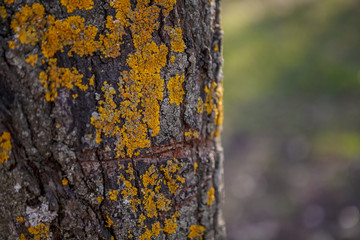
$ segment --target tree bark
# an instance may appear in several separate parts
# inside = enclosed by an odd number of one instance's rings
[[[219,23],[219,0],[129,0],[35,1],[5,0],[0,9],[1,20],[0,39],[0,217],[0,239],[224,239],[224,225],[221,214],[222,191],[222,151],[219,137],[222,119],[222,61],[221,50],[222,34]]]

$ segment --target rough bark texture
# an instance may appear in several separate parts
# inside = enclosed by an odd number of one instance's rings
[[[219,139],[222,117],[222,68],[221,47],[222,35],[219,23],[219,0],[138,0],[114,0],[110,2],[98,0],[66,1],[35,1],[6,0],[1,5],[0,56],[0,239],[224,239],[224,227],[220,207],[222,196],[222,152]]]

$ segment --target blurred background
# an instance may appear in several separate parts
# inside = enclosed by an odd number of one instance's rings
[[[360,1],[354,0],[222,0],[222,22],[224,33],[224,97],[225,115],[223,137],[225,156],[225,185],[226,191],[225,214],[227,225],[228,239],[251,240],[360,240],[360,27]]]

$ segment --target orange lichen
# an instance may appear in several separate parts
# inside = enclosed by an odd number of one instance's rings
[[[122,72],[118,85],[118,89],[120,100],[119,104],[115,104],[103,117],[103,120],[111,116],[116,121],[101,121],[99,117],[101,110],[104,110],[104,101],[100,100],[97,116],[92,117],[92,124],[95,126],[97,134],[97,143],[101,142],[101,135],[116,138],[116,157],[135,156],[140,155],[140,150],[151,146],[149,136],[154,136],[158,134],[160,130],[160,108],[159,101],[163,100],[163,90],[164,81],[160,76],[160,71],[165,66],[167,59],[168,49],[165,44],[158,45],[152,40],[154,31],[158,29],[160,24],[158,20],[159,15],[162,8],[164,15],[173,9],[176,1],[158,1],[155,3],[161,7],[154,5],[149,5],[149,0],[142,0],[137,2],[136,6],[133,10],[129,0],[122,1],[118,0],[110,1],[110,6],[116,10],[115,18],[108,16],[106,23],[106,31],[109,32],[99,36],[101,44],[101,50],[105,57],[116,57],[120,54],[119,50],[123,34],[126,34],[124,29],[128,27],[131,32],[132,39],[135,51],[127,57],[127,63],[130,70]],[[172,100],[177,103],[182,100],[183,91],[179,90],[177,98]],[[174,29],[174,40],[177,34],[181,34],[181,29]],[[123,119],[120,124],[119,118]],[[183,77],[179,79],[183,82]]]
[[[203,111],[204,107],[204,103],[202,99],[200,97],[198,100],[197,109],[197,111],[200,115]]]
[[[9,155],[12,148],[11,140],[11,136],[9,132],[4,132],[0,137],[0,163],[2,163],[6,162],[4,161],[9,159]]]
[[[217,127],[217,128],[214,133],[215,136],[219,136],[221,131],[221,127],[223,119],[223,89],[222,84],[219,85],[214,82],[210,85],[209,89],[206,85],[205,89],[205,93],[207,93],[206,100],[207,101],[203,104],[206,109],[207,114],[211,115],[210,114],[214,111],[215,115],[215,122],[214,122]]]
[[[95,75],[92,75],[89,80],[89,84],[90,86],[94,86]]]
[[[180,27],[175,26],[175,28],[170,28],[172,27],[165,26],[165,30],[167,30],[170,36],[170,39],[171,49],[176,52],[183,52],[186,46],[184,43],[183,39],[182,30]]]
[[[141,214],[138,220],[138,225],[140,226],[144,226],[144,222],[146,218],[144,214]]]
[[[168,91],[169,89],[170,94],[169,99],[170,97],[170,102],[171,104],[176,103],[174,104],[179,105],[183,100],[183,96],[185,93],[182,86],[185,77],[183,73],[181,77],[177,74],[176,73],[176,77],[171,77],[167,85]]]
[[[6,8],[4,6],[0,6],[0,15],[4,20],[7,16]]]
[[[84,91],[87,90],[88,86],[82,84],[83,75],[79,73],[77,69],[73,67],[71,70],[67,68],[61,68],[56,66],[57,59],[50,59],[48,69],[44,72],[40,72],[39,77],[40,81],[43,85],[46,90],[45,97],[47,101],[54,101],[58,94],[57,89],[61,87],[65,87],[71,89],[72,89],[75,84],[79,89]]]
[[[217,43],[214,47],[214,51],[219,51],[219,47]]]
[[[35,227],[29,227],[28,230],[33,236],[34,234],[33,238],[34,240],[38,240],[47,239],[49,236],[49,227],[47,227],[44,223],[40,223]]]
[[[206,229],[204,229],[206,228],[200,225],[193,225],[191,226],[190,227],[190,232],[188,236],[188,238],[193,238],[202,239],[202,237]]]
[[[25,61],[31,65],[33,67],[37,61],[38,59],[38,55],[36,54],[32,55],[29,55],[27,59]]]
[[[109,196],[110,200],[115,201],[117,201],[117,197],[119,192],[118,190],[112,190],[114,191],[109,191]]]
[[[19,12],[15,13],[15,15],[11,22],[11,28],[15,33],[15,37],[23,44],[30,44],[34,46],[41,38],[43,34],[43,30],[47,21],[44,17],[45,13],[45,9],[42,5],[38,3],[34,3],[31,7],[27,5],[23,6]]]
[[[14,49],[17,47],[14,41],[8,41],[9,48],[13,50]]]
[[[106,222],[105,220],[106,224],[105,227],[109,228],[113,225],[113,221],[111,219],[107,214],[106,216]]]
[[[72,98],[74,99],[78,98],[78,94],[72,94]]]
[[[101,42],[94,40],[97,34],[98,29],[94,26],[89,25],[85,26],[85,19],[79,16],[70,16],[62,21],[60,20],[56,20],[48,21],[49,26],[42,40],[42,44],[41,46],[43,55],[47,58],[52,58],[57,51],[64,51],[64,46],[70,46],[70,51],[69,49],[68,54],[71,58],[75,52],[77,54],[81,57],[85,55],[91,55],[100,48]]]
[[[26,238],[24,234],[21,234],[19,240],[26,240]]]
[[[4,0],[4,3],[9,4],[13,4],[15,0]]]
[[[170,59],[171,63],[174,63],[176,58],[174,57],[176,56],[171,56]]]
[[[63,178],[62,181],[62,185],[64,186],[68,185],[68,180],[65,178]]]
[[[209,88],[206,85],[205,88],[205,93],[207,93],[206,100],[205,104],[204,102],[204,107],[206,108],[207,114],[211,114],[215,107],[214,98],[215,89],[217,86],[217,85],[214,81]]]
[[[144,228],[146,229],[144,233],[138,238],[141,240],[151,240],[153,236],[154,237],[158,236],[161,230],[160,223],[158,222],[156,222],[152,224],[152,226],[151,230],[147,229],[148,228]]]
[[[106,28],[108,32],[104,35],[101,34],[99,38],[102,43],[101,50],[105,57],[110,57],[114,58],[120,56],[120,48],[122,37],[125,33],[125,28],[123,23],[117,19],[113,19],[113,17],[111,16],[107,16],[106,23]]]
[[[105,81],[103,85],[102,90],[104,92],[104,96],[105,100],[100,100],[99,102],[100,106],[98,108],[98,113],[93,114],[91,118],[91,124],[94,125],[97,130],[96,133],[96,142],[99,143],[101,142],[101,135],[105,135],[106,137],[120,135],[121,133],[119,126],[116,125],[120,122],[120,112],[117,107],[113,99],[116,92],[114,88]]]
[[[21,223],[24,222],[24,221],[23,217],[17,217],[17,221]]]
[[[129,24],[127,20],[128,15],[130,14],[131,8],[131,4],[129,0],[112,0],[114,1],[110,1],[110,6],[116,9],[116,14],[115,18],[125,27],[127,27]]]
[[[97,199],[98,203],[102,203],[102,202],[104,199],[104,197],[100,196],[98,196]]]
[[[145,223],[146,218],[154,219],[169,213],[172,208],[172,200],[167,198],[164,193],[167,189],[171,195],[175,194],[175,191],[180,185],[185,183],[185,178],[180,177],[177,173],[182,165],[176,159],[167,161],[166,165],[161,165],[158,169],[155,164],[150,166],[145,173],[140,176],[142,180],[143,186],[139,188],[141,191],[141,198],[139,198],[138,189],[132,185],[132,181],[136,180],[132,163],[128,163],[128,167],[124,174],[120,173],[118,179],[118,183],[123,183],[121,194],[124,198],[130,202],[132,210],[135,212],[142,208],[144,212],[140,214],[138,220],[138,226],[144,230],[143,234],[140,237],[140,239],[152,239],[152,237],[156,236],[162,231],[167,234],[175,233],[178,226],[176,223],[180,213],[177,211],[170,217],[165,218],[162,223],[165,228],[161,228],[160,222],[153,223],[150,230]],[[119,171],[123,168],[119,163]]]
[[[221,85],[219,85],[216,91],[218,101],[217,104],[215,119],[215,125],[217,125],[218,126],[216,132],[215,131],[215,136],[217,137],[220,135],[222,123],[223,121],[223,87],[221,82]]]
[[[208,199],[207,206],[211,206],[212,205],[214,200],[215,200],[215,191],[214,187],[211,187],[207,193]]]
[[[127,180],[123,174],[120,174],[117,181],[118,183],[122,182],[124,185],[122,192],[121,190],[121,195],[125,197],[125,199],[129,201],[131,205],[134,212],[137,210],[136,205],[140,203],[141,202],[137,197],[138,193],[138,189],[132,185],[131,181]],[[121,165],[119,165],[119,170],[121,169]],[[130,166],[132,169],[132,165],[131,164],[127,166]]]
[[[198,163],[196,161],[194,164],[194,176],[196,173],[196,171],[198,167]]]
[[[163,9],[163,13],[165,16],[169,15],[170,11],[173,10],[174,5],[175,7],[176,1],[177,0],[155,0],[155,2],[156,4],[161,6]]]
[[[61,4],[67,8],[67,12],[70,13],[77,9],[81,9],[90,10],[92,9],[94,4],[92,0],[60,0]]]
[[[184,135],[187,140],[192,138],[193,137],[197,138],[199,135],[200,134],[196,131],[195,131],[189,130],[191,131],[186,131],[184,134]]]
[[[165,219],[164,226],[165,224],[163,231],[168,234],[175,233],[176,233],[176,230],[178,226],[176,223],[176,219]]]
[[[177,181],[180,181],[181,183],[185,181],[185,179],[178,176],[174,179],[171,175],[180,169],[180,165],[176,163],[177,161],[174,157],[174,161],[167,161],[167,165],[165,167],[161,166],[160,168],[163,173],[165,177],[165,181],[168,187],[170,192],[173,194],[175,194],[180,185]]]

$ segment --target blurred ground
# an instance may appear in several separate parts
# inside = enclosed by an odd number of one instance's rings
[[[226,193],[225,213],[229,240],[360,240],[360,234],[360,24],[360,1],[353,0],[223,0],[222,22],[224,31],[224,95],[225,115],[223,137],[225,156],[225,181]]]

